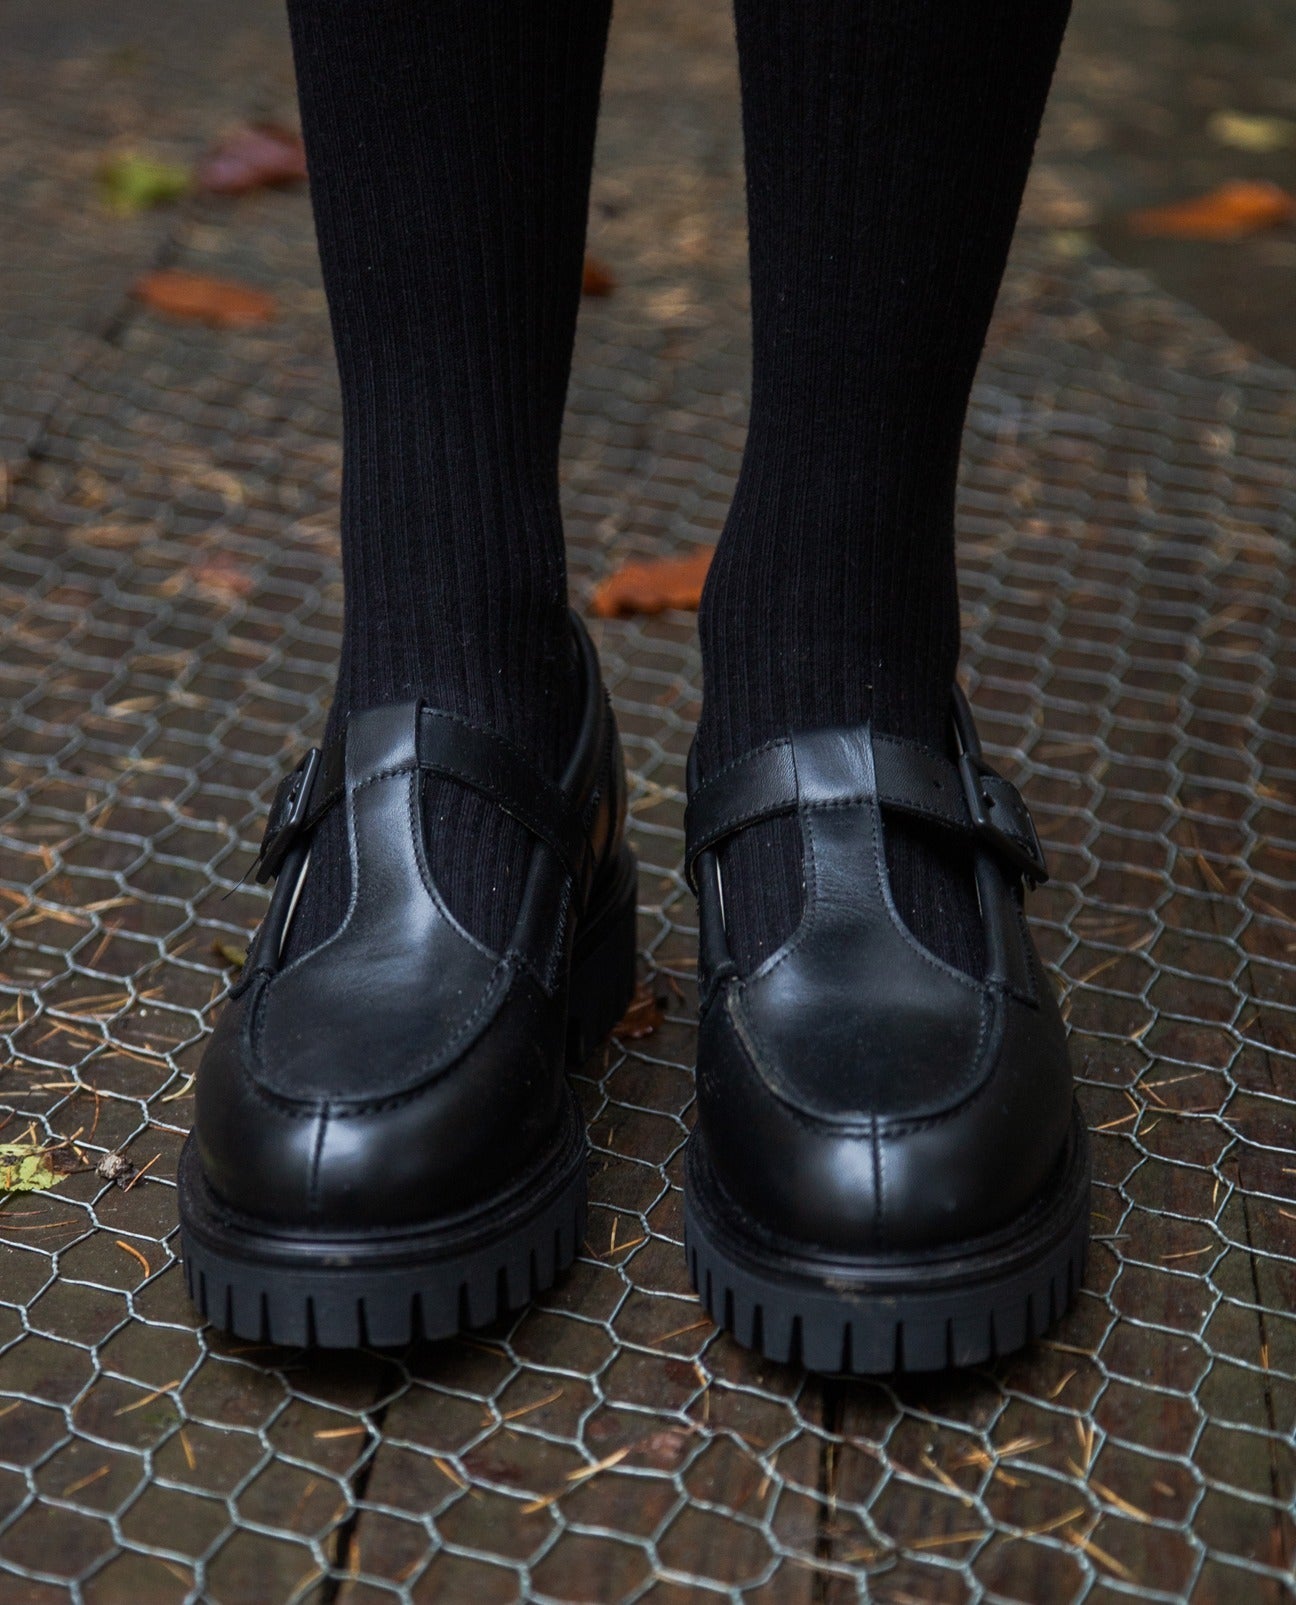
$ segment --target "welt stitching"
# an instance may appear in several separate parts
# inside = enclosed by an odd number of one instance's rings
[[[801,919],[795,932],[767,968],[763,967],[750,980],[750,985],[759,985],[798,952],[816,927],[818,911],[818,884],[816,848],[808,820],[799,810],[797,816],[801,826],[803,859],[806,876],[806,896]],[[734,1018],[750,1059],[761,1081],[780,1102],[785,1101],[770,1076],[769,1067],[770,1062],[744,1006],[749,987],[749,980],[740,980],[735,989],[735,1009],[741,1011],[741,1017]]]
[[[318,1209],[320,1200],[320,1179],[324,1144],[329,1118],[329,1111],[327,1104],[321,1109],[317,1135],[313,1147],[308,1194],[308,1208],[313,1213]]]
[[[303,825],[308,828],[312,828],[320,823],[323,817],[331,808],[334,804],[345,796],[346,789],[345,783],[339,786],[335,786],[316,803],[310,807],[307,818]]]
[[[768,819],[795,813],[799,819],[814,813],[880,802],[873,791],[847,794],[834,798],[807,802],[800,799],[799,788],[787,797],[785,806],[755,813],[740,811],[709,829],[699,844],[692,847],[689,855],[691,861],[712,848],[726,835],[739,828],[764,822]]]
[[[408,786],[408,815],[412,841],[414,845],[414,856],[421,884],[437,910],[443,910],[442,900],[434,885],[422,846],[423,824],[421,786],[416,780]],[[359,874],[359,853],[357,849],[357,877]]]
[[[426,710],[432,717],[449,721],[472,733],[495,747],[509,758],[529,768],[533,767],[522,749],[498,733],[474,724],[461,716],[440,710]],[[545,776],[538,773],[535,778],[537,786],[542,792],[553,796],[560,807],[565,808],[569,806],[569,799],[560,786]],[[429,763],[419,765],[424,768],[443,767],[439,762],[434,765]]]
[[[422,847],[422,825],[420,789],[416,783],[408,787],[408,813],[416,863],[421,884],[436,908],[444,915],[448,913],[430,876]],[[358,840],[352,835],[352,883],[350,905],[341,925],[321,946],[294,962],[300,964],[340,939],[349,925],[351,914],[357,900],[361,874],[361,854]],[[254,1072],[263,1067],[264,1009],[258,1005],[249,1039],[249,1049],[253,1066],[252,1083],[259,1088]],[[406,763],[379,772],[356,784],[352,792],[357,793],[378,782],[406,775],[418,775],[418,766]],[[443,1053],[455,1046],[483,1006],[498,969],[498,964],[483,990],[482,998],[445,1043]],[[481,952],[487,951],[472,939]]]
[[[354,783],[350,790],[356,793],[386,779],[416,772],[419,767],[416,760],[412,762],[406,761],[377,771]]]
[[[287,975],[343,938],[349,926],[359,899],[358,848],[354,826],[354,808],[348,801],[345,817],[347,840],[349,883],[347,908],[337,929],[315,948],[301,954],[280,969],[276,960],[275,975]],[[372,782],[367,780],[356,785],[357,792]],[[398,768],[391,773],[398,774],[403,771]],[[385,776],[376,776],[372,779],[385,778]]]
[[[801,825],[803,836],[803,861],[807,876],[806,896],[801,919],[796,930],[767,967],[763,967],[750,979],[754,983],[767,977],[793,957],[817,927],[818,907],[818,884],[816,848],[807,817],[798,810],[797,817]],[[806,844],[810,850],[805,852]]]
[[[798,800],[794,792],[785,798],[779,807],[757,812],[742,809],[707,829],[699,842],[692,844],[689,850],[690,861],[694,860],[702,853],[719,843],[724,837],[745,824],[754,825],[790,812],[798,811]]]
[[[427,708],[420,715],[420,721],[424,716],[438,721],[442,720],[456,724],[461,728],[472,732],[511,757],[518,758],[524,763],[530,763],[523,749],[503,736],[498,732],[476,724],[458,714],[444,710]],[[545,779],[546,786],[554,784]]]
[[[746,765],[755,758],[784,746],[792,747],[789,737],[778,737],[770,740],[739,757],[730,761],[700,783],[693,794],[695,799],[703,796],[710,788],[736,769]]]
[[[497,957],[455,918],[446,904],[433,878],[427,859],[423,830],[423,801],[421,784],[416,781],[409,786],[409,810],[413,852],[421,883],[434,907],[450,927],[478,952],[491,958]]]
[[[889,922],[921,960],[943,976],[953,977],[959,984],[977,995],[979,1022],[977,1042],[972,1057],[972,1071],[960,1080],[960,1090],[976,1085],[976,1091],[967,1093],[966,1098],[977,1096],[994,1078],[984,1074],[978,1084],[974,1081],[983,1057],[988,988],[937,960],[924,949],[892,913],[889,898],[886,905]],[[816,852],[811,818],[802,819],[803,828],[809,832],[810,851],[807,855],[807,900],[802,922],[794,936],[768,967],[751,979],[758,983],[792,957],[809,935],[817,914]],[[741,1025],[740,1036],[746,1046],[748,1055],[762,1082],[780,1102],[793,1109],[767,1073],[767,1057],[763,1050],[756,1052],[757,1037],[744,1010],[735,1023]],[[883,837],[876,811],[867,822],[872,835],[876,871],[881,886],[888,887],[883,861]],[[735,990],[737,1006],[741,1007],[747,988],[747,982],[740,982]],[[813,1116],[806,1116],[820,1129],[824,1123]],[[924,1117],[913,1129],[921,1129],[930,1117]],[[887,1130],[900,1130],[901,1126],[888,1123]],[[871,1122],[860,1130],[873,1129]]]
[[[539,814],[524,801],[512,795],[506,788],[473,773],[470,768],[456,765],[449,761],[439,759],[432,762],[420,763],[419,769],[459,781],[507,807],[539,835],[546,835],[549,827],[545,826]],[[565,799],[559,794],[558,803],[563,812],[567,812]]]
[[[559,834],[565,821],[559,821],[559,830],[555,831],[536,814],[503,789],[486,783],[466,770],[459,770],[440,762],[434,765],[419,766],[450,779],[462,782],[494,802],[515,817],[560,859],[565,868],[572,869],[570,851]]]
[[[873,839],[875,866],[880,885],[884,890],[884,908],[890,925],[921,961],[941,975],[951,977],[961,986],[979,995],[983,991],[984,983],[978,983],[953,966],[945,964],[930,953],[913,935],[895,910],[885,858],[885,852],[882,829],[876,828]]]

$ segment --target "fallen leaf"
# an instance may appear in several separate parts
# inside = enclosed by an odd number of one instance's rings
[[[1212,115],[1207,124],[1208,133],[1220,144],[1255,154],[1266,154],[1286,147],[1296,142],[1296,122],[1284,117],[1246,114],[1232,111],[1221,111]]]
[[[1067,259],[1078,259],[1090,254],[1094,249],[1094,242],[1091,236],[1082,230],[1052,230],[1047,236],[1047,242],[1054,254]]]
[[[629,562],[595,587],[590,608],[596,616],[605,618],[655,614],[670,609],[697,610],[714,548],[700,547],[682,557],[650,562]]]
[[[129,153],[107,157],[100,170],[99,179],[101,195],[108,209],[121,216],[128,216],[175,200],[188,191],[192,179],[185,168]]]
[[[241,970],[247,962],[247,949],[224,941],[215,941],[213,945],[213,952],[228,966],[236,970]]]
[[[189,570],[189,577],[197,590],[218,599],[225,600],[247,596],[255,589],[255,580],[245,566],[228,553],[218,553]]]
[[[638,982],[631,1002],[624,1016],[614,1030],[614,1035],[622,1039],[637,1040],[653,1034],[663,1022],[663,1008],[646,983]]]
[[[200,159],[195,175],[199,187],[207,192],[236,195],[264,187],[280,186],[302,181],[307,175],[305,151],[300,135],[293,129],[272,122],[240,127],[218,143]]]
[[[591,256],[586,256],[583,264],[582,294],[589,297],[602,298],[611,295],[617,287],[617,281],[611,270],[599,260]]]
[[[652,1433],[630,1445],[630,1452],[635,1456],[636,1462],[661,1469],[673,1469],[683,1456],[696,1429],[666,1428]]]
[[[175,270],[161,270],[144,275],[133,284],[131,294],[152,310],[181,321],[195,321],[222,328],[236,328],[271,322],[275,315],[275,300],[267,292],[233,281]]]
[[[153,532],[153,526],[141,523],[134,525],[126,523],[102,523],[75,527],[68,532],[69,538],[90,545],[110,549],[125,549],[138,545]]]
[[[55,1153],[30,1143],[0,1144],[0,1194],[22,1193],[45,1190],[56,1185],[68,1171],[69,1166],[61,1159],[65,1149]]]
[[[136,1167],[125,1155],[119,1152],[109,1152],[100,1159],[95,1168],[97,1174],[104,1180],[115,1183],[124,1188],[134,1175]]]
[[[1236,180],[1224,184],[1207,194],[1179,202],[1135,212],[1128,219],[1131,231],[1143,235],[1210,240],[1236,239],[1285,222],[1296,216],[1296,198],[1270,181]]]

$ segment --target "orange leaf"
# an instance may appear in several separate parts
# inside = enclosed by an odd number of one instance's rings
[[[223,328],[235,328],[270,322],[275,316],[275,299],[264,291],[232,281],[174,270],[163,270],[144,275],[132,285],[132,295],[153,310],[175,319],[200,322]]]
[[[614,1030],[615,1037],[627,1040],[638,1040],[653,1034],[661,1024],[664,1018],[662,1008],[648,985],[643,982],[637,982],[633,997],[625,1014]]]
[[[591,297],[608,297],[617,287],[617,281],[610,269],[596,258],[588,256],[584,259],[582,286],[582,294]]]
[[[255,589],[255,581],[246,568],[233,555],[217,552],[191,570],[191,578],[197,589],[213,597],[225,600],[247,596]]]
[[[639,614],[654,614],[670,609],[697,610],[713,551],[712,547],[699,547],[683,557],[651,562],[631,562],[597,585],[591,601],[592,612],[599,617],[627,617]]]
[[[1267,181],[1237,180],[1226,183],[1211,192],[1194,198],[1133,213],[1128,220],[1132,231],[1139,234],[1192,239],[1219,240],[1235,239],[1286,222],[1296,215],[1296,198],[1274,183]]]
[[[229,601],[250,595],[257,584],[248,569],[232,554],[216,551],[190,568],[179,570],[166,579],[159,588],[162,595],[177,595],[191,585],[201,594],[216,600]]]
[[[196,176],[199,187],[210,192],[228,194],[242,194],[258,188],[288,184],[304,180],[307,175],[305,152],[301,137],[295,130],[271,122],[238,128],[206,153],[198,165]]]

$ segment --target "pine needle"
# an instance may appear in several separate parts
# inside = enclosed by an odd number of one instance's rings
[[[65,1499],[97,1482],[109,1474],[110,1465],[106,1462],[95,1471],[73,1482],[63,1489],[60,1497]]]
[[[168,1394],[181,1385],[181,1379],[175,1379],[162,1387],[153,1391],[142,1398],[122,1407],[114,1412],[114,1418],[119,1417],[145,1407]]]
[[[501,1421],[512,1421],[525,1416],[561,1398],[565,1390],[560,1386],[551,1393],[529,1404],[518,1407],[502,1415]]]
[[[461,1489],[466,1489],[468,1485],[452,1465],[442,1457],[433,1457],[433,1463],[443,1475]]]
[[[675,1329],[650,1341],[652,1347],[672,1339],[712,1325],[710,1317],[704,1317],[699,1320]]]
[[[968,1530],[944,1535],[939,1535],[906,1543],[904,1547],[908,1550],[916,1551],[948,1547],[956,1544],[982,1541],[990,1535],[986,1530]]]
[[[123,1190],[124,1193],[129,1193],[142,1178],[163,1155],[159,1151],[146,1165],[136,1172]]]
[[[1020,1536],[1028,1539],[1044,1535],[1058,1529],[1087,1514],[1087,1507],[1080,1506],[1060,1516],[1055,1517],[1031,1527],[1020,1530]]]
[[[1105,1566],[1115,1575],[1131,1583],[1136,1581],[1134,1574],[1114,1557],[1100,1547],[1090,1539],[1079,1533],[1070,1533],[1066,1535],[1071,1542]]]
[[[130,1255],[139,1262],[144,1269],[146,1277],[151,1276],[151,1266],[143,1253],[132,1245],[122,1240],[115,1240],[115,1245]]]
[[[1095,1479],[1090,1478],[1088,1485],[1104,1502],[1135,1520],[1144,1523],[1150,1523],[1153,1519],[1151,1515],[1116,1493],[1108,1487]]]

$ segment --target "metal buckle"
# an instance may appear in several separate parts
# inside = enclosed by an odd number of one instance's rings
[[[995,849],[1033,888],[1049,879],[1047,864],[1034,822],[1026,805],[1022,801],[1018,823],[1029,834],[1026,843],[1003,827],[993,818],[993,810],[998,806],[982,785],[983,778],[992,778],[1002,786],[1012,787],[977,751],[964,751],[957,762],[975,832],[990,843]]]
[[[272,803],[255,869],[255,879],[262,885],[277,876],[288,854],[305,824],[315,780],[321,760],[320,748],[311,748],[290,774],[281,781]]]

